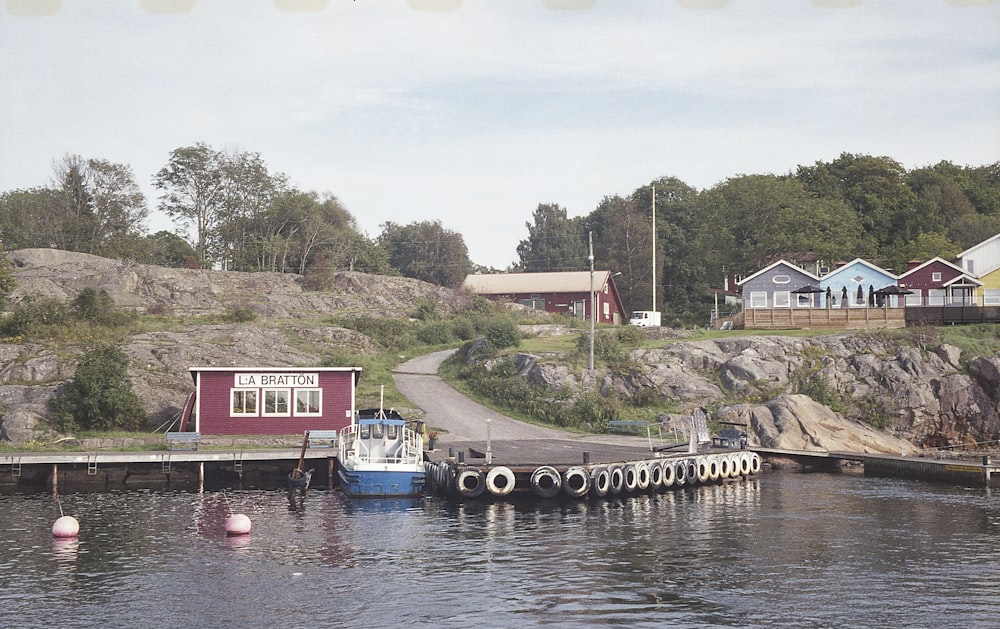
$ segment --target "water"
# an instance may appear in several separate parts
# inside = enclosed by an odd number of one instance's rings
[[[489,627],[626,625],[630,626],[955,627],[995,626],[1000,615],[1000,498],[983,489],[964,489],[906,481],[770,471],[750,480],[618,500],[451,504],[443,500],[358,500],[319,490],[292,504],[282,491],[78,493],[61,496],[62,508],[82,523],[79,541],[52,540],[50,530],[60,508],[49,494],[0,496],[0,627],[267,627],[400,626]],[[225,537],[224,522],[231,509],[251,516],[254,528],[248,537]]]

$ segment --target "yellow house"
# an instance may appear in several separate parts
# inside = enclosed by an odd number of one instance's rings
[[[977,278],[983,283],[975,289],[975,299],[976,303],[986,306],[1000,306],[1000,267],[997,268]]]

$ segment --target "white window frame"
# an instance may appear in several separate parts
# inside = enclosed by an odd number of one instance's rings
[[[932,272],[932,281],[935,282],[941,282],[942,280],[942,273],[940,272]]]
[[[291,389],[287,388],[263,388],[261,397],[263,402],[261,406],[262,416],[269,417],[287,417],[291,415]],[[284,406],[284,410],[276,410],[268,411],[269,402],[268,398],[272,395],[276,397],[283,397]],[[280,404],[280,400],[275,399],[275,404],[276,408]]]
[[[912,293],[904,295],[905,299],[904,302],[906,306],[922,306],[923,304],[922,295],[919,291],[915,291]]]
[[[1000,288],[988,288],[983,290],[983,305],[1000,305]]]
[[[946,304],[947,296],[947,290],[943,288],[932,288],[927,291],[927,306],[942,306]]]
[[[814,297],[812,293],[803,294],[799,293],[800,294],[796,294],[796,307],[801,308],[808,308],[813,306]]]
[[[780,308],[790,308],[791,306],[790,291],[774,291],[772,295],[773,302],[773,306],[775,309]]]
[[[230,416],[237,417],[257,417],[259,414],[260,402],[259,390],[256,388],[231,388],[230,405]],[[252,400],[251,404],[247,403]]]
[[[766,309],[768,306],[767,291],[751,291],[750,295],[749,304],[748,303],[750,309]]]
[[[323,409],[323,390],[320,388],[303,388],[301,389],[296,389],[294,395],[294,416],[321,416]],[[308,395],[315,394],[317,403],[316,407],[317,411],[300,410],[299,405],[300,395]]]

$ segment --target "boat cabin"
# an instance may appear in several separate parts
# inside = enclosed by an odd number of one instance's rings
[[[182,428],[206,434],[282,434],[300,434],[307,430],[341,430],[351,425],[355,414],[356,385],[361,372],[358,367],[272,368],[199,367],[190,369],[195,386],[195,391],[182,419]]]

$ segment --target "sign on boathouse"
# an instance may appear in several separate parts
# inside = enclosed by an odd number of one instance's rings
[[[306,430],[340,430],[350,425],[355,412],[355,391],[361,368],[223,368],[190,368],[195,385],[195,404],[190,418],[195,430],[204,434],[300,434]]]

